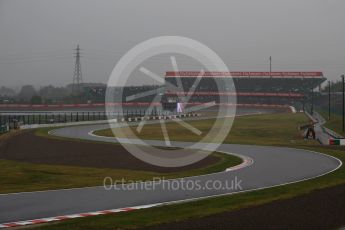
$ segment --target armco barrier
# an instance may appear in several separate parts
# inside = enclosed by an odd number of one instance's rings
[[[331,130],[325,127],[324,126],[324,125],[326,122],[324,118],[319,114],[316,112],[315,111],[313,116],[307,112],[304,113],[314,122],[316,122],[315,126],[315,130],[317,135],[317,138],[322,144],[327,145],[345,145],[345,140],[342,136]]]
[[[343,139],[344,137],[334,131],[327,128],[323,126],[323,128],[324,132],[325,132],[335,139]]]

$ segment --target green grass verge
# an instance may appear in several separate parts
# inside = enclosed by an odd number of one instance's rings
[[[114,169],[103,169],[84,167],[62,166],[47,165],[16,162],[17,161],[0,160],[0,178],[1,184],[0,189],[0,193],[5,193],[31,191],[68,188],[92,186],[98,186],[103,184],[103,179],[106,177],[110,177],[115,180],[119,180],[123,178],[128,181],[151,180],[155,177],[175,178],[213,173],[222,171],[229,167],[237,165],[243,161],[240,158],[233,156],[220,153],[213,153],[213,156],[219,158],[218,162],[207,167],[185,171],[170,173],[158,173],[154,172]]]
[[[279,113],[277,114],[270,114],[254,115],[239,117],[235,119],[230,133],[225,139],[224,143],[250,144],[261,145],[271,145],[292,146],[308,144],[318,145],[317,141],[307,141],[302,139],[298,130],[298,126],[302,124],[308,123],[308,118],[302,113],[291,114],[287,113]],[[203,135],[199,136],[182,127],[176,123],[168,123],[166,126],[171,140],[178,141],[197,141],[204,137]],[[141,132],[135,134],[142,139],[147,139],[162,140],[162,136],[161,129],[159,124],[154,124],[152,125],[145,125]],[[200,130],[204,134],[208,133],[214,123],[215,119],[210,119],[208,120],[204,120],[188,121],[189,124]],[[100,130],[95,132],[96,135],[105,136],[114,136],[110,128],[105,130]],[[136,133],[136,126],[131,126],[132,131]],[[124,133],[128,133],[127,128],[121,128]]]

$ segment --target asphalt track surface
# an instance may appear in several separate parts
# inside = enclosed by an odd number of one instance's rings
[[[119,185],[110,190],[105,190],[102,186],[94,187],[21,193],[17,193],[0,195],[0,223],[4,223],[82,213],[152,204],[171,203],[178,201],[185,201],[227,194],[249,191],[302,181],[324,175],[335,170],[341,166],[341,161],[332,157],[311,151],[288,148],[227,144],[222,144],[218,150],[230,154],[238,154],[253,160],[253,164],[236,170],[192,177],[170,180],[170,185],[175,184],[179,189],[172,189],[165,183],[158,182],[153,184],[149,182],[138,184],[137,189],[131,190],[134,184]],[[53,135],[97,141],[116,142],[116,138],[109,138],[90,135],[93,131],[108,128],[108,124],[95,125],[68,127],[54,130],[50,133]],[[172,146],[182,147],[190,144],[184,142],[171,142]],[[186,189],[186,181],[200,186],[191,189]],[[228,185],[235,181],[240,181],[240,187],[234,188]],[[155,146],[166,144],[162,141],[148,141]],[[221,188],[212,188],[211,182],[217,181]]]

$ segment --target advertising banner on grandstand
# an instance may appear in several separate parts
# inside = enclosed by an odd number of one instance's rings
[[[201,74],[202,77],[282,77],[280,78],[289,77],[323,77],[323,73],[321,72],[300,72],[294,71],[296,72],[205,72]],[[195,77],[200,76],[200,73],[201,72],[195,71],[182,71],[176,72],[172,71],[168,71],[167,73],[166,71],[166,77]]]

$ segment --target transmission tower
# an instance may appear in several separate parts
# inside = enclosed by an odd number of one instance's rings
[[[72,93],[75,95],[79,95],[81,92],[81,86],[83,82],[82,75],[80,57],[80,49],[79,44],[75,50],[75,65],[73,78],[73,82]]]

